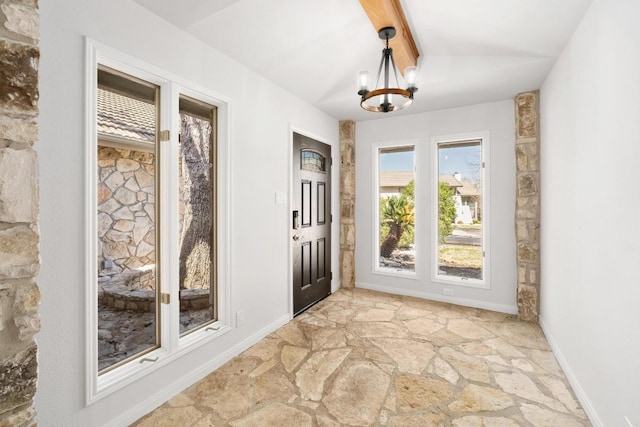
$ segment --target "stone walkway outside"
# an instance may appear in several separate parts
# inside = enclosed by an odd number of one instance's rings
[[[355,289],[339,291],[289,323],[137,422],[137,427],[162,426],[317,426],[364,425],[405,426],[559,426],[566,427],[591,425],[580,407],[539,326],[519,321],[510,315],[411,298]]]

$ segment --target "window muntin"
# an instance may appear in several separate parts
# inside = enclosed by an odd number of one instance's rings
[[[379,147],[376,153],[377,177],[378,186],[376,193],[377,216],[376,233],[376,254],[375,271],[387,273],[415,274],[415,157],[415,146],[394,146],[392,147]]]
[[[455,283],[472,285],[484,285],[486,276],[485,265],[485,233],[484,197],[483,182],[484,174],[483,139],[467,139],[452,141],[439,141],[436,145],[437,177],[436,228],[436,258],[435,279]]]
[[[97,108],[97,179],[98,287],[98,368],[101,373],[160,346],[158,303],[159,285],[156,272],[156,147],[158,99],[159,87],[131,76],[102,67],[98,71]]]
[[[216,276],[216,241],[214,225],[216,221],[216,159],[215,129],[216,107],[182,95],[179,100],[180,131],[178,164],[179,214],[179,267],[180,331],[181,335],[194,331],[217,320]]]

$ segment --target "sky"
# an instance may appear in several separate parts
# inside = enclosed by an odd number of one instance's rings
[[[480,159],[480,145],[474,146],[441,148],[438,150],[439,158],[439,175],[448,174],[461,173],[464,178],[474,181],[478,178],[478,166]]]
[[[480,156],[480,146],[469,146],[465,147],[451,147],[439,149],[439,174],[449,174],[460,173],[465,177],[473,181],[477,176],[477,169],[471,163],[478,163]],[[407,152],[383,153],[380,157],[380,171],[412,171],[414,163],[414,151],[405,151]]]

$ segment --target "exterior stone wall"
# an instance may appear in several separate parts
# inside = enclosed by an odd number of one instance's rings
[[[152,267],[155,263],[155,157],[152,153],[101,146],[98,149],[98,235],[99,239],[98,264],[101,276],[113,276],[120,273],[138,270],[142,267]],[[155,279],[152,270],[142,271],[129,283],[133,289],[154,289]]]
[[[539,134],[539,91],[519,94],[515,99],[516,125],[516,214],[517,270],[517,301],[519,318],[526,321],[537,322],[539,314],[540,270],[540,207]]]
[[[341,162],[340,177],[340,268],[341,286],[345,288],[353,288],[355,285],[355,264],[354,260],[355,246],[355,122],[350,120],[346,120],[339,123],[340,157]]]
[[[37,156],[32,146],[38,138],[37,118],[38,114],[39,18],[37,0],[0,0],[0,426],[29,426],[34,424],[33,397],[36,391],[37,375],[37,347],[33,337],[40,330],[40,319],[38,313],[40,294],[36,281],[39,268],[39,236],[38,225],[39,201],[37,171]]]

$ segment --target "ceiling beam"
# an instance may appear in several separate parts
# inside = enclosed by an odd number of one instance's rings
[[[400,0],[360,0],[361,4],[368,16],[376,32],[385,27],[395,27],[397,35],[389,41],[390,46],[393,50],[393,56],[399,70],[403,75],[405,68],[412,66],[417,66],[417,62],[419,53],[401,5]]]

